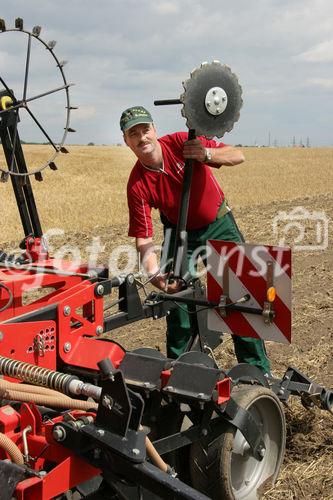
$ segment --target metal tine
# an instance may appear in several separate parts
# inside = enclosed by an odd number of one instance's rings
[[[57,165],[53,162],[50,162],[49,165],[50,169],[56,171],[54,170],[58,170],[58,169]]]
[[[35,26],[32,31],[33,35],[35,35],[37,37],[40,35],[42,27],[41,29],[41,26]]]
[[[43,177],[41,173],[42,172],[36,172],[34,175],[35,179],[39,182],[43,181]]]
[[[72,110],[76,110],[80,108],[77,106],[66,106],[66,109]]]
[[[68,150],[63,146],[57,150],[61,151],[60,152],[67,154],[69,153],[69,150]]]
[[[9,172],[2,171],[1,173],[0,182],[4,183],[8,181],[9,176]]]
[[[58,65],[56,66],[61,68],[65,66],[68,62],[67,60],[63,60],[61,61],[57,64]]]
[[[76,132],[76,130],[70,127],[64,129],[67,130],[69,132],[74,132],[72,133]]]
[[[6,25],[4,19],[0,19],[0,31],[6,31]]]
[[[52,50],[55,46],[57,43],[58,42],[54,40],[50,40],[52,41],[49,41],[47,45],[50,50]]]
[[[23,19],[21,18],[16,18],[15,21],[15,28],[21,30],[23,30]]]

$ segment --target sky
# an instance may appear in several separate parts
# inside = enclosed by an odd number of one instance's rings
[[[80,107],[71,113],[71,127],[77,131],[68,138],[68,143],[86,143],[105,144],[122,143],[119,121],[121,111],[133,105],[143,105],[151,111],[160,135],[186,129],[185,121],[181,114],[181,106],[154,107],[153,100],[158,99],[178,98],[183,91],[182,82],[189,78],[191,71],[203,62],[217,59],[231,67],[243,89],[243,105],[240,118],[231,132],[225,135],[224,142],[231,144],[264,145],[291,145],[294,139],[297,144],[308,140],[311,146],[333,146],[333,31],[333,0],[327,0],[183,0],[58,0],[14,0],[7,2],[2,1],[0,16],[5,20],[7,29],[13,28],[15,18],[23,17],[24,28],[31,31],[34,25],[42,26],[41,38],[46,42],[57,40],[54,52],[59,59],[68,61],[64,69],[67,80],[76,84],[70,88],[71,105]],[[0,33],[0,75],[17,96],[23,92],[24,72],[28,37],[22,33]],[[51,56],[39,42],[33,41],[31,51],[27,98],[64,84]],[[65,92],[61,91],[31,103],[35,115],[53,140],[58,141],[62,136],[65,123]],[[40,132],[27,114],[22,110],[21,139],[40,142]]]

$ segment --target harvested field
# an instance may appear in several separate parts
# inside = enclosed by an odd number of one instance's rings
[[[309,246],[307,250],[295,251],[293,257],[293,341],[291,346],[267,343],[274,373],[281,375],[288,365],[294,365],[320,384],[333,387],[333,181],[333,149],[262,149],[248,148],[243,150],[248,161],[241,166],[221,169],[216,174],[234,210],[235,217],[248,242],[277,244],[284,226],[278,225],[278,232],[274,233],[272,227],[274,219],[280,211],[290,212],[299,206],[310,211],[324,212],[328,220],[329,235],[328,248],[321,250],[311,250],[317,234],[313,219],[306,222],[305,241]],[[63,156],[58,163],[59,172],[46,172],[42,183],[33,182],[37,202],[44,231],[54,228],[62,229],[65,233],[50,239],[55,252],[64,244],[78,247],[83,258],[87,257],[93,238],[98,236],[103,249],[98,256],[99,263],[108,263],[111,255],[119,245],[133,244],[127,236],[126,181],[133,162],[133,155],[125,147],[86,147],[72,146],[70,155]],[[287,450],[282,472],[275,487],[263,496],[268,499],[333,499],[333,415],[316,409],[307,411],[297,400],[290,403],[286,409],[288,431]],[[133,324],[121,331],[114,331],[113,336],[127,348],[142,346],[164,346],[165,320]],[[13,250],[23,236],[10,183],[1,185],[1,249]],[[235,364],[231,340],[227,338],[215,353],[221,366],[227,368]],[[37,160],[43,152],[42,146],[25,146],[27,158]],[[156,214],[156,242],[161,243],[161,233]],[[287,243],[292,244],[297,235],[291,231],[287,236]]]

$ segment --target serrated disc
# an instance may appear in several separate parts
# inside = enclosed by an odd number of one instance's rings
[[[222,137],[224,133],[232,130],[234,124],[239,118],[239,114],[242,104],[242,89],[235,74],[231,72],[230,68],[216,60],[211,63],[202,63],[201,67],[191,72],[191,77],[183,84],[185,92],[182,94],[181,99],[183,106],[182,114],[187,120],[187,125],[190,129],[194,129],[197,135],[203,135],[207,137]],[[222,97],[226,94],[226,98],[227,105],[219,107],[219,103],[215,104],[214,114],[209,112],[210,102],[210,97],[216,87],[218,90],[217,94]]]

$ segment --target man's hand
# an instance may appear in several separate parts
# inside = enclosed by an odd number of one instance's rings
[[[206,157],[206,150],[204,146],[199,139],[193,139],[188,141],[184,142],[183,153],[184,158],[186,159],[190,159],[195,160],[200,162],[204,162]]]
[[[151,283],[156,287],[161,290],[167,293],[176,293],[182,289],[182,282],[179,280],[171,280],[171,282],[168,281],[168,273],[164,273],[166,274],[160,274],[151,279]]]
[[[210,166],[218,168],[223,165],[228,166],[233,166],[242,163],[245,159],[242,151],[234,147],[225,145],[224,147],[208,148],[210,155],[209,161],[206,156],[206,150],[205,146],[201,143],[199,139],[194,139],[189,141],[184,142],[183,149],[183,155],[185,159],[190,159],[198,161],[202,163],[209,163]]]

